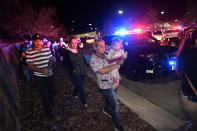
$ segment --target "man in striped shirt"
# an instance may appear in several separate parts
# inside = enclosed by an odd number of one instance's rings
[[[43,45],[41,38],[41,37],[39,34],[35,33],[34,35],[33,33],[32,39],[33,43],[31,48],[29,48],[26,52],[26,60],[29,69],[33,70],[33,73],[35,78],[36,86],[39,88],[42,99],[43,105],[45,110],[48,117],[48,118],[53,119],[52,110],[53,104],[53,99],[55,94],[54,83],[54,79],[52,74],[52,68],[51,68],[54,63],[53,61],[51,52],[49,48],[44,46]]]

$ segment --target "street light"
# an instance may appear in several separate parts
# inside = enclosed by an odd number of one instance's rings
[[[124,13],[122,12],[124,11],[120,10],[119,9],[118,14],[122,15]]]
[[[90,27],[92,24],[89,24]]]
[[[163,15],[163,14],[166,12],[162,11],[160,12],[162,16],[161,15],[162,22],[164,20]],[[164,28],[164,24],[162,28],[163,30]]]

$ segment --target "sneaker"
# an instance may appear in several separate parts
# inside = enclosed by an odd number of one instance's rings
[[[77,103],[78,100],[78,96],[73,96],[72,101],[73,103]]]
[[[107,116],[111,118],[112,116],[112,114],[108,111],[107,111],[104,109],[103,108],[103,113],[107,115]]]
[[[88,104],[84,104],[84,108],[87,109],[88,109]]]
[[[77,99],[73,98],[72,97],[72,102],[75,103],[77,103]]]
[[[78,99],[78,96],[74,96],[75,99]]]
[[[59,131],[59,128],[56,123],[54,123],[50,125],[50,127],[49,131]]]
[[[116,128],[115,126],[115,131],[124,131],[123,126],[119,126]]]

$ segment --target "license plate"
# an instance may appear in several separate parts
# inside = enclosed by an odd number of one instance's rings
[[[146,73],[149,74],[153,74],[154,73],[153,70],[146,70]]]

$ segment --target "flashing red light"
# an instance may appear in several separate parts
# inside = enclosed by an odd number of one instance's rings
[[[180,26],[176,26],[172,28],[175,30],[177,30],[177,29],[181,30],[183,28]]]
[[[142,33],[142,30],[139,28],[131,30],[121,30],[114,33],[120,35],[133,34],[138,34]]]
[[[134,29],[133,32],[137,33],[141,33],[142,31],[142,30],[138,28],[139,29]]]
[[[136,34],[142,33],[142,30],[139,28],[135,29],[128,31],[131,33],[129,34],[133,34],[138,33]]]

